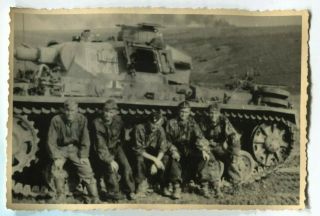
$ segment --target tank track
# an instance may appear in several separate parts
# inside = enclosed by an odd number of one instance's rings
[[[285,125],[289,128],[290,134],[290,146],[292,147],[291,152],[293,151],[295,138],[295,124],[288,120],[280,114],[276,115],[258,114],[249,114],[233,111],[227,111],[225,110],[221,112],[228,118],[232,121],[250,121],[259,123],[268,122],[272,122],[281,123]],[[146,117],[154,111],[158,110],[165,116],[170,117],[174,112],[174,107],[160,107],[142,108],[120,106],[120,114],[124,117],[132,117],[137,118]],[[50,196],[49,192],[47,187],[43,185],[34,185],[24,184],[14,179],[12,189],[15,194],[21,194],[28,197]],[[60,108],[55,105],[42,107],[41,108],[27,105],[28,106],[15,106],[13,109],[13,113],[16,115],[53,115],[61,112]],[[270,174],[275,172],[279,168],[281,164],[276,165],[278,166],[265,167],[260,165],[256,162],[254,172],[252,175],[252,178],[248,179],[246,183],[251,183],[257,181],[266,177]],[[100,108],[96,107],[86,107],[79,105],[79,112],[86,115],[94,115],[100,113]],[[206,116],[209,114],[202,108],[193,109],[192,115],[200,117]],[[285,161],[290,160],[291,153],[288,157]]]
[[[46,106],[41,106],[35,107],[37,106],[22,105],[14,105],[13,111],[14,115],[35,116],[51,116],[62,112],[62,107],[60,103],[60,105],[54,104],[51,106],[46,104]],[[138,107],[126,107],[126,105],[122,105],[119,110],[121,116],[131,118],[136,118],[138,119],[146,117],[155,111],[160,111],[164,116],[169,117],[174,113],[174,107],[152,107],[143,109]],[[12,189],[14,194],[18,195],[22,195],[26,197],[34,197],[32,198],[50,196],[50,192],[47,186],[43,185],[32,185],[23,183],[18,180],[13,179],[12,184]],[[86,107],[79,105],[79,112],[85,115],[94,115],[99,113],[101,109],[97,107]],[[202,115],[203,113],[200,108],[191,114],[194,115]]]
[[[262,179],[275,172],[280,168],[282,164],[288,161],[292,160],[293,156],[292,152],[296,152],[297,145],[295,145],[296,137],[296,131],[297,129],[295,124],[287,119],[279,113],[277,114],[262,114],[237,112],[237,111],[224,110],[222,113],[232,122],[238,121],[239,122],[247,121],[248,122],[255,122],[255,124],[270,123],[280,123],[284,125],[288,130],[290,134],[288,140],[290,148],[290,151],[288,156],[283,163],[278,164],[274,166],[263,166],[255,161],[255,168],[252,177],[245,183],[251,183]],[[251,153],[252,156],[252,152]]]

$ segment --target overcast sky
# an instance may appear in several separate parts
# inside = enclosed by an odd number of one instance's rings
[[[192,26],[196,27],[197,26],[201,27],[205,26],[209,26],[217,20],[224,20],[233,25],[240,26],[274,26],[297,25],[301,25],[301,17],[295,16],[280,16],[274,17],[268,16],[264,17],[242,16],[237,16],[197,15],[164,15],[158,14],[154,15],[146,14],[94,14],[89,15],[87,14],[50,15],[20,14],[16,13],[14,25],[15,30],[20,30],[24,27],[25,30],[60,30],[92,28],[98,28],[113,27],[117,24],[135,24],[141,22],[152,22],[161,24],[165,26]]]

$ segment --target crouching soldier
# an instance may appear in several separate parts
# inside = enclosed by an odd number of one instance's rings
[[[226,173],[228,177],[232,184],[233,183],[235,187],[239,186],[241,175],[237,167],[240,159],[240,152],[241,148],[240,141],[240,137],[232,125],[227,118],[220,113],[219,104],[214,104],[209,106],[208,110],[209,114],[209,118],[201,124],[201,128],[205,137],[209,142],[211,150],[215,157],[219,160],[223,161],[225,165],[226,169]]]
[[[118,114],[118,106],[114,100],[110,99],[104,104],[103,113],[102,117],[100,117],[94,120],[95,140],[95,148],[97,152],[99,158],[102,162],[104,175],[103,177],[108,191],[108,197],[114,200],[118,200],[122,198],[119,185],[119,178],[118,172],[121,171],[120,174],[124,184],[125,189],[128,199],[135,199],[135,189],[134,180],[132,174],[132,170],[127,158],[122,147],[124,136],[124,132],[123,123],[120,116]]]
[[[53,164],[51,168],[51,175],[53,176],[53,180],[56,192],[57,200],[59,202],[65,200],[65,185],[66,177],[64,174],[63,167],[67,159],[75,166],[76,171],[80,178],[80,179],[85,185],[87,189],[89,197],[85,200],[90,203],[99,203],[96,181],[88,158],[89,158],[90,141],[87,126],[87,118],[78,112],[78,105],[74,100],[70,99],[64,103],[65,113],[54,116],[51,121],[48,134],[48,147],[49,155],[53,161]]]
[[[179,117],[169,120],[166,126],[166,133],[168,142],[174,145],[178,150],[178,152],[172,154],[173,159],[170,166],[170,169],[174,177],[172,177],[173,189],[173,198],[177,199],[181,198],[181,183],[185,184],[193,181],[198,180],[201,185],[200,191],[203,196],[208,197],[210,196],[209,192],[208,185],[211,180],[211,177],[207,171],[209,161],[214,160],[214,158],[210,151],[208,144],[203,137],[202,133],[198,125],[191,116],[191,108],[189,103],[185,101],[178,105]]]
[[[136,175],[135,177],[137,185],[137,196],[145,196],[146,191],[148,187],[147,177],[157,174],[157,181],[163,189],[165,181],[164,177],[166,169],[166,165],[169,159],[167,152],[168,152],[168,148],[167,144],[164,130],[162,127],[163,122],[162,115],[157,112],[153,112],[149,117],[148,121],[143,124],[139,124],[134,128],[133,139],[133,149],[135,153],[135,161]]]

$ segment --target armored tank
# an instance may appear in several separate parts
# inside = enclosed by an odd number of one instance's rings
[[[15,73],[13,88],[13,139],[12,143],[13,155],[12,165],[13,169],[13,193],[29,196],[36,196],[46,191],[44,175],[48,163],[45,149],[50,119],[56,114],[60,112],[66,99],[72,97],[79,102],[79,111],[88,117],[89,130],[93,120],[99,113],[104,102],[109,98],[113,98],[119,103],[120,113],[126,125],[126,139],[130,139],[129,132],[135,124],[143,121],[153,110],[160,110],[166,118],[171,118],[176,111],[177,104],[184,100],[190,101],[194,117],[199,120],[207,117],[206,107],[213,102],[221,103],[221,111],[231,122],[241,135],[242,151],[242,162],[239,166],[243,175],[243,182],[253,181],[260,178],[275,169],[287,159],[292,151],[294,140],[294,128],[297,123],[296,114],[288,101],[290,95],[288,91],[274,86],[258,85],[246,82],[235,90],[212,90],[190,85],[190,75],[192,71],[192,60],[190,56],[165,43],[161,30],[162,26],[148,23],[141,23],[135,26],[119,25],[120,30],[117,36],[103,40],[95,38],[89,30],[84,30],[79,36],[75,36],[68,42],[59,43],[52,41],[45,47],[16,46],[14,56],[17,61],[32,62],[36,65],[36,69],[30,70],[20,70]]]

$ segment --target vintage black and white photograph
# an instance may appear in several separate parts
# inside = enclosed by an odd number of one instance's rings
[[[12,8],[11,12],[10,63],[10,77],[7,194],[9,208],[36,209],[47,209],[50,203],[51,208],[64,209],[95,208],[151,208],[199,206],[203,208],[231,208],[236,205],[254,209],[263,208],[303,208],[305,199],[306,155],[307,48],[308,13],[304,11],[261,12],[193,10],[155,9],[109,10],[37,10]]]

